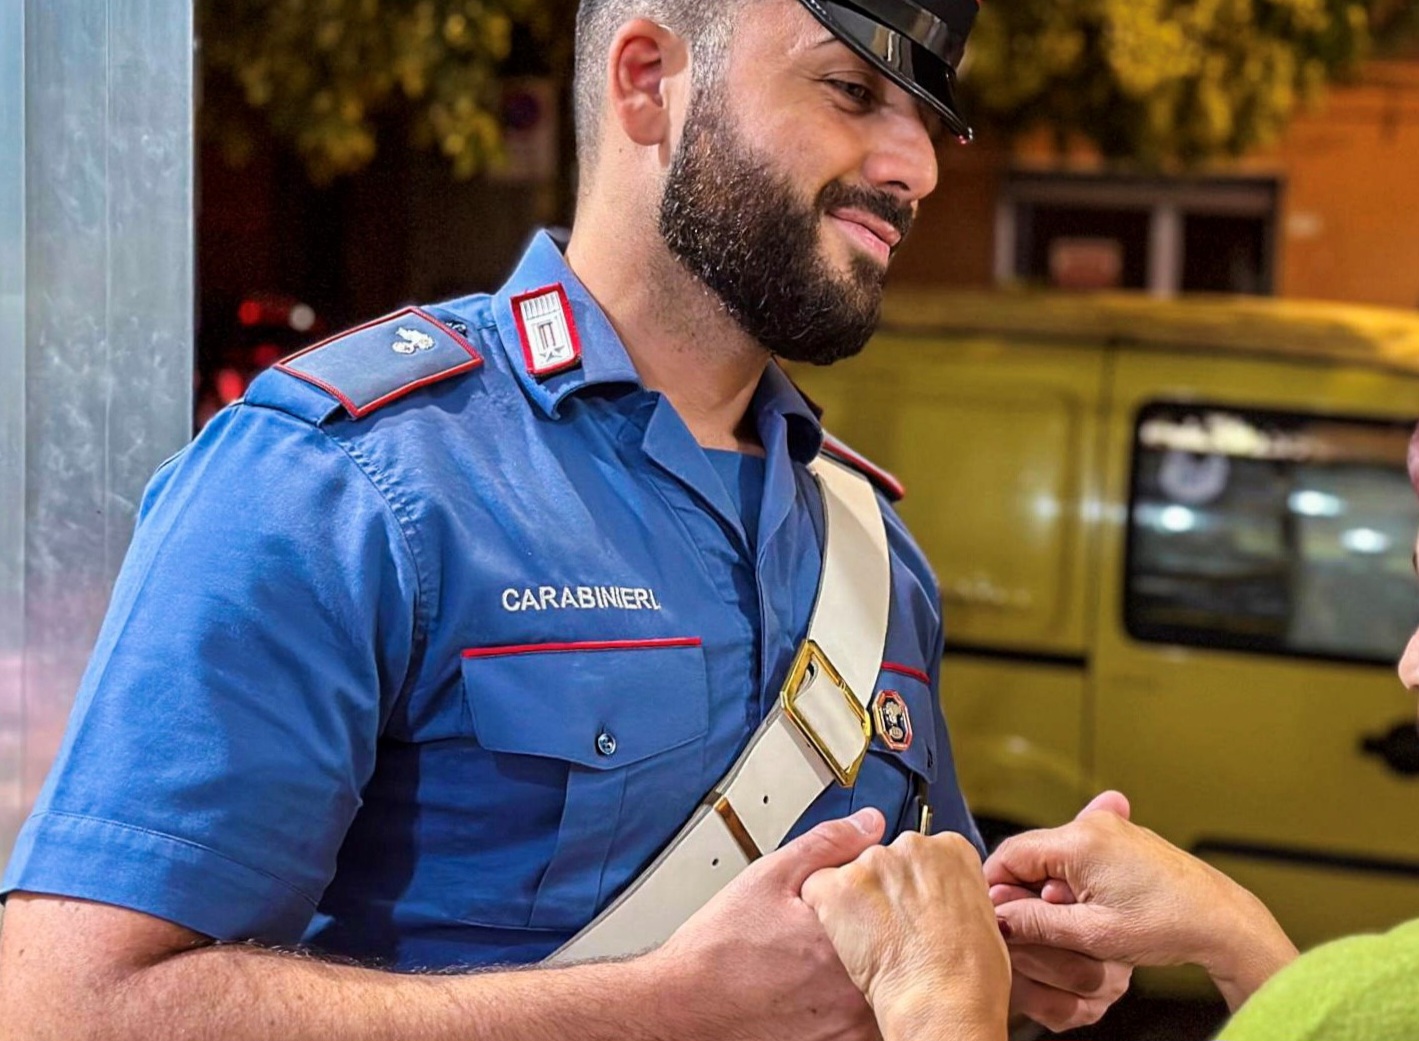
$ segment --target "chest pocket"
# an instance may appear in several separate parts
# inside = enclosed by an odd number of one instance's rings
[[[853,793],[852,810],[873,806],[882,810],[888,822],[888,839],[919,826],[918,796],[936,778],[937,763],[935,707],[928,677],[918,670],[887,664],[880,673],[872,702],[873,740]]]
[[[513,890],[535,893],[526,925],[536,929],[579,930],[630,878],[608,865],[647,862],[690,815],[714,779],[705,780],[705,740],[709,722],[709,694],[704,654],[698,638],[675,640],[616,641],[465,650],[462,667],[463,685],[475,736],[480,745],[504,759],[500,771],[544,777],[529,797],[562,800],[555,840],[536,857],[513,860],[509,866],[527,877],[507,880]]]

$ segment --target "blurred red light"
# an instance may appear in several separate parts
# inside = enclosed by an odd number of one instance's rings
[[[262,308],[259,302],[252,300],[246,300],[241,303],[238,310],[238,320],[242,325],[249,326],[258,324],[262,318]]]
[[[238,371],[231,369],[222,369],[217,372],[215,378],[215,386],[218,398],[224,405],[229,404],[242,396],[247,386],[246,381]]]

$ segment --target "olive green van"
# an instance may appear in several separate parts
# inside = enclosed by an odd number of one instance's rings
[[[1398,684],[1394,666],[1419,618],[1413,555],[1419,512],[1405,470],[1406,446],[1419,410],[1419,314],[1257,299],[1150,300],[1131,296],[898,294],[889,299],[880,336],[859,359],[828,369],[793,369],[838,436],[901,478],[908,492],[899,508],[932,560],[941,582],[947,626],[943,695],[964,790],[989,834],[1064,822],[1096,790],[1118,787],[1132,798],[1135,819],[1219,866],[1263,897],[1300,945],[1419,916],[1419,751],[1415,699]]]

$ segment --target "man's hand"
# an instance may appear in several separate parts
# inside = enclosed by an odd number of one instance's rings
[[[731,1041],[782,1037],[803,1041],[875,1041],[879,1036],[871,1009],[843,966],[816,914],[800,896],[806,880],[816,872],[849,863],[880,842],[886,824],[877,810],[865,810],[845,819],[826,822],[752,865],[686,923],[662,947],[646,956],[657,973],[688,980],[707,997],[701,1010],[707,1021],[694,1030],[694,1036],[715,1036]],[[989,904],[981,886],[981,899]]]
[[[986,879],[1012,946],[1054,948],[1130,965],[1200,964],[1208,970],[1233,1009],[1296,953],[1267,910],[1254,896],[1215,869],[1115,813],[1090,810],[1065,827],[1028,833],[1007,840],[986,863]]]
[[[854,984],[867,996],[886,1041],[901,1037],[1004,1038],[1010,982],[1010,963],[981,874],[979,856],[971,842],[952,832],[929,838],[908,832],[887,847],[873,846],[847,866],[816,872],[803,887],[803,900],[816,912]]]

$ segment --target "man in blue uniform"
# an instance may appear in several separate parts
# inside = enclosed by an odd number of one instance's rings
[[[959,792],[936,693],[942,632],[936,580],[888,505],[895,482],[855,459],[880,484],[888,526],[891,592],[876,738],[855,786],[829,789],[797,825],[803,837],[760,861],[659,950],[627,961],[533,971],[418,977],[417,971],[534,964],[561,946],[638,876],[730,766],[773,705],[807,625],[823,565],[823,503],[806,467],[825,447],[819,420],[770,357],[825,363],[858,351],[874,327],[887,262],[937,178],[932,133],[941,124],[964,135],[949,89],[975,0],[842,4],[803,0],[586,0],[579,18],[578,118],[584,184],[570,242],[539,234],[502,292],[398,313],[300,353],[260,379],[155,477],[58,760],[4,876],[9,908],[0,956],[0,1003],[21,1037],[566,1038],[706,1037],[873,1038],[874,1021],[797,892],[808,875],[918,825],[927,802],[939,828],[978,838]],[[1094,1017],[1123,984],[1119,971],[1061,954],[1017,963],[1019,1006],[1055,1026]]]

